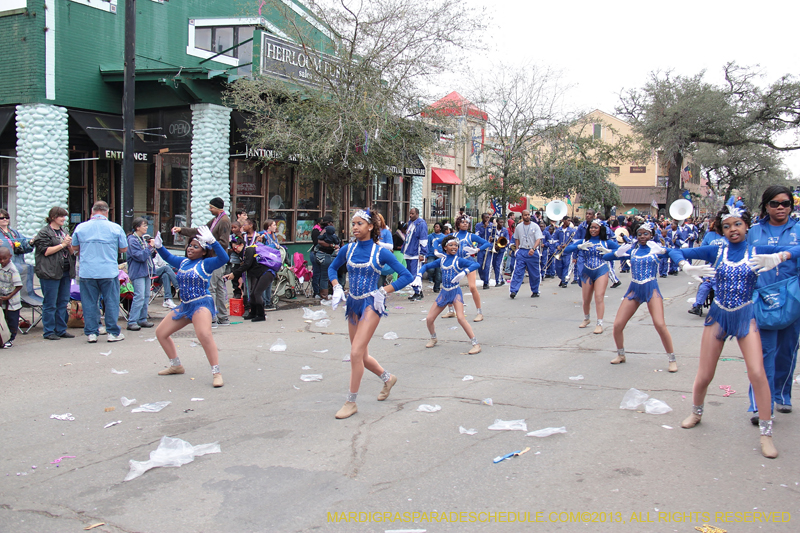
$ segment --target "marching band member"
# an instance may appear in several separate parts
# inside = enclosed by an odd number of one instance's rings
[[[529,276],[529,281],[532,293],[530,297],[539,297],[540,274],[539,267],[539,253],[538,249],[543,237],[540,227],[531,220],[531,214],[529,210],[523,210],[522,215],[523,222],[515,227],[514,239],[517,249],[514,269],[510,285],[510,298],[514,299],[522,285],[526,269]]]
[[[565,217],[562,221],[562,225],[556,230],[555,236],[559,243],[558,250],[563,250],[572,241],[578,228],[573,227],[569,218]],[[559,287],[564,288],[568,286],[567,281],[572,254],[567,254],[562,252],[561,258],[556,260],[556,271],[560,281]]]
[[[670,260],[668,254],[665,254],[660,257],[659,263],[659,267],[658,271],[661,278],[666,278],[668,274]],[[668,248],[668,242],[665,237],[667,233],[666,229],[662,228],[658,223],[656,226],[656,233],[655,238],[663,247]]]
[[[544,242],[547,252],[547,259],[545,263],[546,267],[544,274],[544,278],[556,278],[556,261],[554,258],[560,243],[555,234],[556,230],[556,225],[551,223],[544,234]]]
[[[414,276],[418,271],[420,265],[425,263],[425,257],[428,241],[428,230],[426,222],[419,217],[419,209],[411,207],[409,211],[409,220],[404,243],[402,247],[402,252],[408,269]],[[414,294],[407,299],[412,301],[424,299],[421,287],[414,287]]]
[[[435,254],[437,247],[445,236],[446,235],[442,233],[441,224],[437,222],[433,226],[433,233],[430,234],[428,238],[428,244],[426,250],[426,264],[435,262],[437,258]],[[440,293],[442,278],[441,268],[432,268],[428,275],[429,280],[433,281],[433,293]]]
[[[702,317],[702,307],[707,299],[710,291],[714,289],[714,277],[704,277],[698,288],[694,304],[688,312]],[[714,223],[716,222],[712,218],[709,223],[709,229],[704,236],[701,246],[718,246],[721,244],[727,244],[727,239],[716,232]]]
[[[505,281],[502,269],[502,262],[507,246],[503,248],[498,248],[497,243],[501,238],[505,238],[506,242],[510,242],[510,236],[507,229],[503,225],[503,219],[498,219],[495,228],[496,228],[495,239],[493,242],[493,247],[488,251],[489,257],[487,260],[486,273],[486,280],[490,279],[491,275],[490,265],[494,272],[496,286],[501,286],[505,284]]]
[[[469,232],[469,218],[465,216],[459,216],[456,220],[456,229],[458,230],[455,236],[459,244],[458,256],[462,258],[470,258],[480,251],[484,251],[491,247],[491,244],[476,234]],[[470,291],[473,298],[473,302],[477,308],[477,314],[473,321],[478,322],[483,321],[480,296],[477,288],[475,271],[470,271],[467,276]],[[444,253],[440,245],[436,250],[443,254]],[[450,318],[450,312],[442,318]]]
[[[592,209],[587,209],[585,213],[585,220],[578,225],[574,237],[574,241],[588,239],[589,237],[589,228],[592,222],[595,218],[595,211]],[[572,259],[574,264],[574,274],[575,278],[573,281],[581,286],[582,272],[585,261],[585,255],[581,249],[574,254]]]
[[[599,219],[593,219],[589,227],[588,239],[575,241],[565,248],[565,253],[571,253],[579,250],[585,252],[585,262],[581,275],[584,319],[579,328],[586,328],[590,323],[590,309],[592,297],[594,297],[597,316],[597,323],[593,333],[598,334],[603,333],[603,319],[605,307],[604,298],[609,279],[608,274],[610,270],[608,263],[603,260],[603,255],[617,249],[618,245],[614,239],[609,239],[606,233],[606,228]]]
[[[412,281],[413,277],[391,252],[377,244],[381,233],[367,209],[357,211],[352,218],[352,234],[355,240],[341,248],[335,259],[328,268],[329,277],[333,286],[332,306],[334,310],[345,297],[343,289],[337,278],[337,270],[346,264],[349,282],[349,293],[346,299],[346,313],[351,344],[351,373],[349,391],[346,402],[334,417],[340,419],[348,418],[357,412],[356,400],[365,368],[382,378],[384,385],[378,396],[378,401],[386,400],[397,380],[396,376],[389,373],[368,353],[369,343],[382,317],[387,315],[385,308],[385,300],[388,295],[402,288]],[[387,263],[399,276],[391,285],[376,289],[382,268]]]
[[[602,258],[607,261],[629,259],[632,273],[631,283],[617,312],[613,326],[613,334],[617,349],[617,356],[610,364],[626,363],[623,331],[630,319],[642,303],[646,303],[654,326],[660,337],[668,358],[668,372],[674,372],[678,370],[671,337],[665,322],[664,315],[663,298],[657,284],[658,256],[666,253],[665,249],[653,241],[654,227],[652,223],[643,223],[635,231],[637,241],[635,245],[625,244],[612,253],[608,253]]]
[[[758,409],[762,456],[775,459],[778,453],[772,441],[771,394],[763,362],[761,339],[755,320],[752,296],[759,275],[800,254],[800,247],[755,246],[746,242],[751,215],[746,210],[725,206],[717,215],[716,226],[721,229],[729,244],[717,246],[708,246],[691,249],[674,249],[669,252],[671,259],[675,260],[688,275],[712,275],[716,282],[715,298],[706,319],[701,341],[699,366],[693,387],[693,403],[692,412],[682,423],[683,428],[692,428],[701,421],[707,389],[713,377],[725,340],[730,337],[736,338],[744,359]],[[715,266],[703,265],[693,266],[688,262],[693,259],[699,259],[710,263]]]
[[[669,248],[680,248],[684,247],[683,235],[683,231],[679,229],[677,222],[673,221],[669,230],[667,230],[667,235],[666,240]],[[669,275],[678,275],[678,266],[674,261],[670,261],[668,272]]]
[[[479,268],[478,263],[465,258],[457,257],[459,246],[458,242],[454,236],[446,236],[442,242],[442,247],[447,255],[423,266],[412,284],[418,286],[422,284],[421,277],[424,271],[436,268],[441,268],[442,274],[442,290],[427,315],[427,326],[431,337],[425,348],[433,348],[437,343],[437,338],[434,326],[435,319],[441,314],[445,307],[452,305],[455,309],[457,320],[470,339],[472,346],[468,353],[473,354],[480,353],[481,349],[471,327],[464,316],[463,294],[459,285],[460,280],[469,273]]]

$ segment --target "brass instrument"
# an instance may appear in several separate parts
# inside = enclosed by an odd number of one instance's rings
[[[499,253],[503,250],[502,249],[508,246],[508,240],[506,237],[502,236],[497,239],[497,240],[494,247],[494,251],[495,253]]]

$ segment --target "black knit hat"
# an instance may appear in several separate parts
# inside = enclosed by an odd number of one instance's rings
[[[210,205],[219,209],[223,209],[224,207],[224,202],[220,197],[216,197],[209,201]]]

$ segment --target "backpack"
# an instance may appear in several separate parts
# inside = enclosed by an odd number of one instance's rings
[[[275,273],[281,268],[281,255],[280,251],[274,248],[258,242],[253,245],[255,248],[255,257],[258,262],[263,265],[271,271]]]

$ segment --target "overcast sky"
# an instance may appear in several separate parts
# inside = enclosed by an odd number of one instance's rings
[[[509,64],[534,63],[560,70],[566,83],[572,86],[566,98],[568,108],[591,110],[597,108],[613,114],[621,89],[642,87],[651,71],[672,69],[676,74],[693,75],[705,68],[709,82],[721,82],[723,65],[730,60],[744,66],[760,65],[764,82],[770,82],[785,74],[800,75],[800,37],[794,29],[800,15],[800,1],[774,0],[767,2],[737,2],[713,0],[674,0],[670,2],[649,2],[629,0],[546,2],[526,0],[467,0],[477,6],[486,6],[493,19],[484,37],[491,49],[488,53],[477,54],[471,62],[474,69],[486,70],[499,61]],[[800,176],[800,154],[784,158],[786,163],[795,176]],[[448,90],[464,90],[454,86]]]

